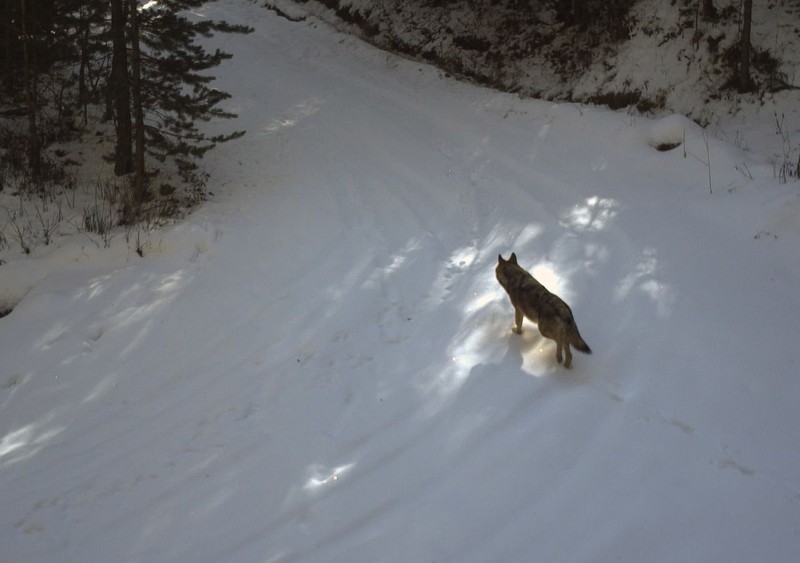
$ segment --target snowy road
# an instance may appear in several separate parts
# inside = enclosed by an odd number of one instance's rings
[[[706,148],[698,128],[674,116],[658,122],[592,108],[525,100],[445,79],[434,69],[387,55],[314,22],[292,23],[256,5],[223,0],[206,15],[255,26],[254,34],[214,39],[235,58],[219,70],[219,83],[240,119],[213,127],[247,129],[249,134],[208,154],[215,197],[185,223],[151,236],[144,261],[133,255],[120,236],[113,247],[90,255],[75,241],[37,259],[46,272],[11,315],[0,320],[0,561],[243,561],[415,561],[793,561],[800,552],[800,466],[796,316],[800,309],[796,187],[775,185],[771,166],[730,146],[711,140],[714,193],[709,194]],[[493,276],[497,255],[513,251],[542,283],[568,300],[593,356],[576,354],[570,371],[555,364],[554,343],[542,339],[527,320],[522,337],[510,333],[514,313]],[[684,137],[688,146],[662,153],[652,147],[662,138]],[[746,160],[754,180],[735,170]],[[12,263],[0,269],[11,280]]]

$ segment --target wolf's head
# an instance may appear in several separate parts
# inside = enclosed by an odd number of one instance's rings
[[[518,264],[516,254],[512,252],[511,257],[507,260],[503,259],[502,255],[498,254],[498,264],[495,271],[498,282],[505,288],[509,278],[509,271],[513,265],[518,267]]]

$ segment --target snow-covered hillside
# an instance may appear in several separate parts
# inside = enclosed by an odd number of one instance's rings
[[[625,6],[616,16],[612,10],[585,29],[577,25],[566,25],[556,16],[556,2],[522,3],[512,0],[492,2],[439,2],[420,0],[265,0],[266,5],[294,20],[317,16],[341,30],[360,36],[380,47],[439,65],[444,70],[499,89],[541,99],[595,103],[657,115],[680,113],[709,128],[712,135],[771,156],[778,167],[790,164],[795,179],[800,173],[800,5],[793,0],[775,0],[754,3],[751,39],[754,92],[739,94],[734,86],[741,27],[741,2],[737,0],[714,0],[714,15],[704,16],[700,1],[639,0],[616,3]]]
[[[183,223],[140,240],[142,259],[121,233],[105,248],[77,235],[0,265],[1,298],[17,305],[0,323],[0,562],[554,561],[795,561],[800,551],[799,377],[796,357],[800,232],[798,184],[778,184],[771,158],[709,136],[678,115],[655,120],[578,105],[525,100],[443,78],[429,67],[382,53],[313,19],[295,24],[255,4],[221,0],[199,15],[253,25],[255,33],[212,40],[235,56],[218,75],[248,136],[217,148],[205,161],[215,183],[213,199]],[[576,354],[570,371],[555,364],[555,346],[526,321],[522,337],[512,333],[513,310],[493,276],[498,254],[513,251],[541,282],[568,301],[593,355]]]

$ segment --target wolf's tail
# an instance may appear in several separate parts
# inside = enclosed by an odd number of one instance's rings
[[[578,331],[577,327],[573,323],[570,330],[568,335],[570,344],[577,350],[587,354],[591,354],[592,352],[590,348],[582,338]]]

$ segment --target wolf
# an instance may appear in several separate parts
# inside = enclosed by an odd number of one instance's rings
[[[572,360],[570,344],[580,351],[590,355],[591,350],[579,333],[570,308],[562,299],[549,291],[528,272],[518,265],[516,254],[512,253],[508,260],[504,260],[502,255],[498,255],[498,264],[495,271],[498,282],[505,290],[515,310],[515,327],[511,330],[521,335],[523,316],[536,323],[542,336],[556,341],[556,358],[559,364],[562,362],[562,347],[565,353],[564,368],[570,368]]]

